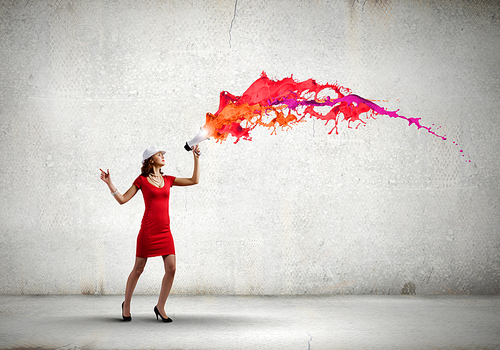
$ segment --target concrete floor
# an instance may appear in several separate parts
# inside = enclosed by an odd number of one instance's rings
[[[0,348],[7,349],[304,349],[500,349],[500,296],[337,296],[287,297],[193,296],[170,296],[166,310],[175,322],[168,324],[156,321],[153,311],[157,297],[136,295],[132,302],[132,323],[120,321],[122,296],[18,296],[2,295],[0,299]]]

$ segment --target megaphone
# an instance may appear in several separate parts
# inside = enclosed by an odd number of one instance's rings
[[[184,147],[186,150],[187,151],[191,151],[194,146],[205,140],[209,139],[207,136],[208,133],[202,128],[200,128],[200,129],[196,135],[189,141],[187,141]]]

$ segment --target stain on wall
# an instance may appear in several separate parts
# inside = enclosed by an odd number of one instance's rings
[[[405,283],[401,291],[401,294],[404,295],[415,295],[416,293],[416,288],[415,284],[411,282],[406,282],[408,283]]]

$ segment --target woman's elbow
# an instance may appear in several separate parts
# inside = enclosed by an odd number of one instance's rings
[[[199,178],[195,177],[191,177],[193,178],[190,178],[187,184],[189,186],[195,185],[199,183]]]

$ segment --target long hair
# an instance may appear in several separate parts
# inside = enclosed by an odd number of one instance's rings
[[[150,175],[149,174],[153,173],[153,164],[154,162],[152,158],[154,155],[144,161],[144,163],[141,168],[141,175],[146,177]],[[163,173],[160,168],[160,174],[163,175]]]

